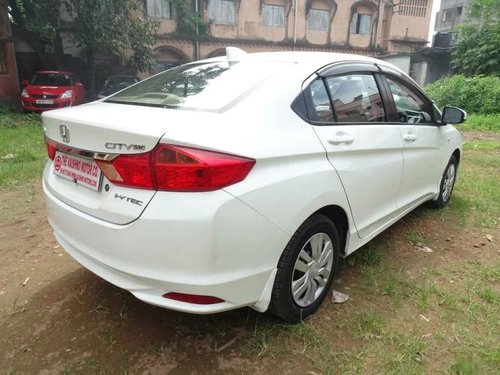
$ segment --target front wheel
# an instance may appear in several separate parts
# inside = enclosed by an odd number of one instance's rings
[[[302,320],[316,311],[319,307],[327,294],[335,273],[338,262],[340,242],[338,233],[334,224],[330,219],[322,215],[316,215],[311,217],[302,224],[290,240],[283,253],[279,262],[270,305],[270,312],[287,322],[294,323]]]
[[[436,200],[431,202],[431,205],[436,208],[440,208],[443,207],[449,203],[456,179],[458,167],[458,162],[456,156],[452,155],[446,168],[441,179],[439,196]]]

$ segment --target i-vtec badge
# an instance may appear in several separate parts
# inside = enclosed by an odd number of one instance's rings
[[[115,194],[114,198],[134,204],[141,206],[143,205],[143,201],[138,200],[133,198],[121,195],[115,193]]]
[[[112,150],[126,150],[130,151],[131,150],[135,150],[140,151],[145,150],[145,145],[132,144],[116,143],[108,142],[106,143],[105,144],[105,148]]]

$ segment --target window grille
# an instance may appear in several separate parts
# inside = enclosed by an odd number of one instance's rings
[[[262,8],[262,12],[261,21],[262,25],[266,26],[275,27],[285,27],[285,6],[263,4]]]
[[[160,18],[166,18],[170,19],[174,18],[174,8],[171,0],[147,0],[147,14],[149,17]]]
[[[307,28],[311,30],[324,31],[328,31],[328,29],[330,18],[330,13],[328,10],[312,9],[309,12],[307,19]]]
[[[234,0],[210,0],[209,7],[209,19],[215,23],[226,24],[235,24],[236,16],[236,8]]]
[[[419,17],[425,17],[427,8],[427,0],[400,0],[398,11],[399,14],[404,16]]]
[[[370,33],[371,25],[371,15],[361,14],[355,13],[353,16],[350,27],[350,32],[354,34],[368,34]]]

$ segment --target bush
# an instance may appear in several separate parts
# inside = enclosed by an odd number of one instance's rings
[[[436,101],[437,105],[441,108],[446,105],[453,105],[461,108],[469,113],[488,114],[500,113],[500,78],[495,76],[484,76],[466,77],[462,75],[455,75],[442,78],[435,82],[426,86],[425,89],[429,96]]]
[[[470,114],[467,119],[466,122],[457,126],[460,130],[467,131],[493,131],[500,132],[500,114],[485,115],[477,114]]]

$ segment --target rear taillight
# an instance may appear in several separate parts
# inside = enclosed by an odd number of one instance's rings
[[[45,137],[46,147],[47,145],[47,151],[49,159],[54,160],[57,149],[56,147],[56,143]]]
[[[124,186],[160,190],[195,192],[216,190],[242,181],[248,174],[255,163],[254,160],[232,155],[187,147],[160,144],[155,149],[148,153],[131,155],[121,155],[111,161],[96,160],[99,166],[108,179],[113,183]]]

